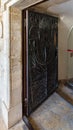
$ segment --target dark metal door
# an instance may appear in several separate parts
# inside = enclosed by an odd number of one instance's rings
[[[54,17],[49,16],[45,14],[42,14],[30,11],[26,11],[26,90],[25,103],[27,107],[26,110],[26,115],[28,115],[39,105],[56,89],[58,80],[57,77],[57,68],[58,70],[57,61],[57,45],[58,39],[57,41],[58,29],[58,19]]]

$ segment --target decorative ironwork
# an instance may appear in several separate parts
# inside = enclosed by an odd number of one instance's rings
[[[58,35],[58,19],[54,17],[39,13],[29,11],[28,14],[28,114],[30,114],[39,104],[43,102],[56,87],[58,81],[57,76],[58,75],[57,70],[58,68],[57,63],[58,58],[57,53]]]

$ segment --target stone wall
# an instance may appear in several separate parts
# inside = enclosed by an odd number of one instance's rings
[[[68,53],[67,50],[69,45],[67,44],[69,44],[68,41],[69,33],[73,25],[73,18],[68,16],[61,16],[59,21],[58,32],[58,62],[59,60],[58,69],[58,77],[60,80],[65,79],[69,78],[68,77],[68,70],[69,68],[67,67],[71,67],[67,64],[69,64],[68,61],[69,63],[68,59],[69,61],[68,57]]]
[[[1,0],[1,9],[3,13],[3,40],[4,44],[2,44],[3,50],[3,66],[1,67],[5,67],[3,69],[3,77],[2,75],[0,76],[4,78],[2,79],[3,85],[3,92],[2,107],[3,115],[5,123],[8,128],[12,126],[18,122],[18,121],[22,119],[22,42],[21,35],[22,31],[21,29],[22,23],[22,19],[21,10],[17,9],[14,7],[10,7],[14,5],[14,6],[18,5],[17,6],[18,9],[20,4],[21,6],[22,8],[23,4],[21,5],[22,1],[23,1],[24,5],[24,8],[26,8],[26,6],[30,6],[30,2],[32,6],[34,4],[37,2],[42,1],[44,0],[28,0],[28,2],[23,0]],[[2,56],[2,53],[1,54]]]
[[[3,84],[3,86],[0,84],[2,88],[3,93],[2,94],[2,107],[3,115],[5,123],[8,128],[12,126],[18,122],[18,121],[22,119],[22,46],[21,31],[22,15],[20,10],[15,8],[6,8],[8,9],[3,12],[3,38],[4,44],[2,45],[3,49],[3,57],[2,61],[3,65],[2,64],[3,70],[3,76],[1,74],[1,78],[3,77],[3,79],[1,80]],[[2,56],[2,51],[1,54]]]
[[[20,10],[15,8],[11,8],[10,11],[10,19],[11,23],[10,21],[11,26],[10,24],[11,31],[11,35],[10,38],[11,36],[10,40],[11,38],[10,53],[10,73],[11,89],[10,87],[11,95],[10,106],[11,110],[14,109],[14,111],[12,113],[11,117],[13,121],[12,120],[10,125],[9,123],[10,126],[14,124],[22,118],[22,38],[21,40],[22,36],[21,37],[22,33],[22,14]]]
[[[11,57],[10,59],[11,67],[10,71],[11,69],[10,73],[11,71],[11,89],[12,95],[11,106],[15,106],[17,104],[22,102],[22,98],[21,100],[22,94],[21,96],[22,92],[22,38],[21,40],[22,36],[22,16],[21,11],[15,8],[11,8],[11,14],[10,12],[11,16],[11,48],[10,46],[11,50],[10,53],[11,51],[10,57]]]
[[[3,57],[4,59],[3,55],[4,45],[2,33],[4,32],[2,32],[3,30],[3,24],[2,13],[0,11],[0,27],[1,25],[0,30],[0,100],[2,100],[3,92],[3,83],[4,73],[3,64],[4,64],[3,61],[4,63]]]
[[[10,21],[10,12],[9,7],[7,10],[3,11],[3,39],[4,43],[3,54],[3,75],[4,73],[3,77],[3,81],[2,79],[3,85],[3,90],[2,105],[2,109],[4,120],[7,126],[8,126],[8,114],[10,106],[10,97],[11,99],[10,94],[10,23],[9,25]]]

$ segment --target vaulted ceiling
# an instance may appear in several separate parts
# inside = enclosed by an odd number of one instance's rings
[[[35,9],[39,9],[43,10],[48,13],[50,13],[61,16],[62,15],[66,15],[73,16],[73,0],[49,0],[45,2],[37,5],[36,4]]]

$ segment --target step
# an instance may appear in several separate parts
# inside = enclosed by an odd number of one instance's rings
[[[67,101],[73,105],[73,90],[66,85],[65,86],[62,82],[62,84],[60,84],[58,90],[57,88],[57,93]]]

